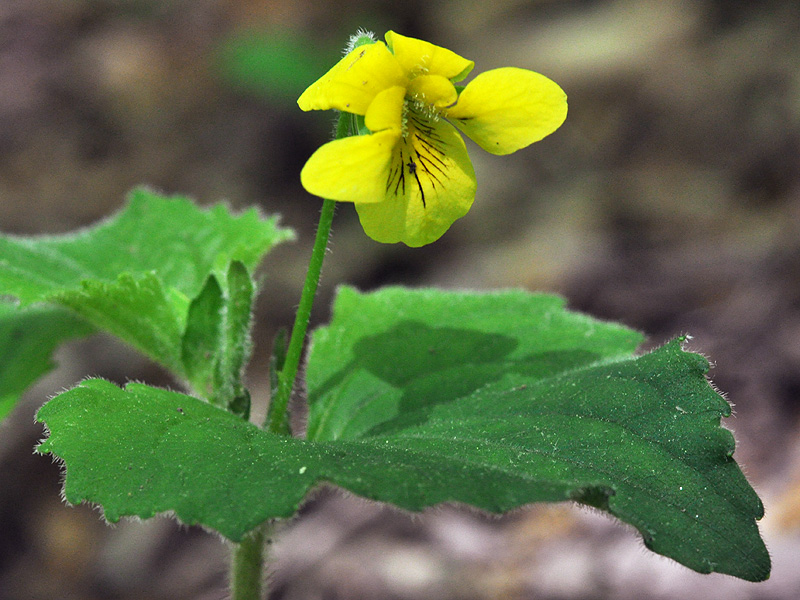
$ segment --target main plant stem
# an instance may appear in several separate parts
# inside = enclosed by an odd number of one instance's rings
[[[266,583],[264,575],[265,555],[266,543],[272,532],[272,523],[268,522],[261,525],[246,535],[244,539],[234,548],[233,552],[230,579],[231,593],[231,600],[261,600]]]
[[[310,315],[320,278],[322,265],[327,249],[335,208],[335,200],[324,200],[307,273],[286,353],[285,361],[279,375],[278,388],[271,401],[266,424],[269,431],[282,435],[291,435],[287,408],[295,383],[302,355]],[[350,125],[350,114],[340,113],[336,133],[336,139],[340,139],[349,135]]]

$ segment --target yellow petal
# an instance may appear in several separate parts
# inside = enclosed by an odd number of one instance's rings
[[[394,129],[399,133],[402,126],[403,105],[405,100],[406,89],[402,86],[393,86],[377,94],[367,109],[365,117],[365,125],[370,131],[375,132],[387,129]]]
[[[377,241],[387,243],[403,242],[409,246],[418,247],[431,243],[441,237],[454,221],[467,213],[475,197],[476,184],[474,171],[461,136],[450,124],[442,120],[433,120],[409,110],[406,134],[395,147],[385,189],[385,201],[377,203],[355,203],[362,226],[369,237]]]
[[[336,109],[355,114],[364,115],[370,103],[381,90],[397,85],[405,85],[406,78],[402,68],[382,41],[357,47],[343,58],[322,77],[305,90],[298,100],[299,106],[303,111]]]
[[[542,139],[554,131],[564,122],[567,112],[567,96],[558,85],[543,75],[523,69],[508,67],[484,72],[471,81],[461,93],[455,106],[447,111],[447,117],[485,150],[494,154],[508,154]]]
[[[403,36],[392,31],[385,33],[385,38],[390,49],[406,73],[413,75],[425,74],[440,75],[452,81],[459,81],[467,76],[474,66],[474,62],[466,59],[449,50],[419,39]]]
[[[380,202],[384,200],[394,149],[400,137],[399,131],[387,130],[375,134],[343,138],[324,144],[310,157],[300,174],[302,186],[310,193],[331,200],[365,203]]]
[[[457,94],[454,84],[448,79],[439,75],[420,75],[411,80],[408,86],[408,95],[415,100],[427,105],[439,108],[450,106],[457,100]]]

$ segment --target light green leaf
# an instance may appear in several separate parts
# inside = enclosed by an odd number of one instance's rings
[[[52,369],[54,365],[51,358],[54,351],[62,342],[88,335],[94,331],[87,323],[64,309],[47,306],[35,306],[24,308],[19,308],[9,302],[0,302],[0,421],[4,418],[15,405],[24,391],[40,377]]]
[[[242,374],[251,353],[250,329],[252,316],[251,311],[254,294],[254,284],[245,266],[239,262],[233,262],[227,274],[227,291],[224,295],[215,275],[210,276],[200,294],[191,302],[186,330],[183,340],[183,360],[189,380],[195,389],[216,405],[229,408],[232,412],[246,418],[249,413],[249,395],[242,383]]]
[[[79,289],[56,292],[49,297],[51,301],[71,309],[99,329],[113,334],[178,374],[184,373],[180,353],[184,316],[187,309],[172,302],[158,277],[152,272],[135,277],[127,273],[121,275],[113,282],[90,280],[82,281]]]
[[[182,339],[191,302],[201,291],[210,274],[225,283],[230,262],[239,261],[252,270],[274,245],[292,237],[292,232],[277,227],[277,219],[263,219],[252,209],[234,217],[223,204],[202,210],[186,198],[163,198],[143,188],[131,193],[128,204],[124,210],[107,221],[76,234],[27,238],[8,236],[0,237],[0,293],[15,296],[24,305],[36,302],[53,302],[70,308],[98,328],[111,332],[179,375],[184,375]]]
[[[233,262],[230,267],[227,278],[228,290],[220,335],[221,351],[217,353],[215,376],[215,388],[218,399],[233,413],[249,419],[250,397],[242,382],[242,374],[251,354],[252,346],[250,336],[254,290],[253,282],[245,266],[239,262]]]
[[[182,359],[187,377],[193,390],[207,398],[212,399],[216,364],[214,359],[220,346],[219,342],[225,302],[222,290],[216,276],[212,274],[208,278],[202,290],[192,301],[188,311],[186,327],[182,342]]]
[[[639,529],[647,546],[700,572],[716,571],[755,581],[769,576],[769,559],[755,522],[763,513],[762,505],[733,460],[734,437],[719,424],[731,409],[706,381],[707,361],[682,349],[679,340],[642,357],[623,357],[639,336],[623,329],[563,311],[561,300],[516,292],[480,295],[391,290],[364,296],[347,289],[340,294],[332,326],[317,333],[308,367],[316,379],[308,385],[316,406],[325,408],[331,394],[349,407],[331,414],[322,409],[314,419],[327,418],[314,442],[277,436],[189,396],[133,384],[122,390],[102,380],[88,381],[48,402],[37,415],[51,433],[39,450],[59,456],[66,464],[65,495],[70,502],[100,502],[108,518],[173,511],[183,522],[205,524],[235,541],[266,519],[292,516],[310,488],[327,481],[363,496],[415,511],[444,502],[462,502],[497,514],[532,502],[573,500],[601,508]]]

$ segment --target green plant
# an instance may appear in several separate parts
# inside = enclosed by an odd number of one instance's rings
[[[251,353],[251,314],[258,286],[252,272],[274,246],[294,237],[291,231],[252,210],[235,216],[222,204],[203,211],[185,198],[166,198],[144,188],[132,191],[126,209],[107,221],[71,236],[0,238],[0,396],[0,417],[8,413],[21,393],[50,366],[52,350],[62,341],[100,331],[111,333],[168,369],[186,387],[186,394],[132,382],[123,389],[101,379],[87,379],[44,404],[37,416],[49,433],[37,450],[64,461],[66,500],[100,504],[108,520],[170,512],[186,524],[201,524],[234,542],[232,588],[234,599],[260,598],[270,524],[294,515],[310,490],[322,483],[335,484],[361,496],[415,512],[443,502],[459,502],[497,514],[528,503],[572,501],[602,509],[639,530],[647,547],[702,573],[721,572],[755,582],[769,577],[770,561],[756,524],[764,508],[733,459],[734,439],[719,423],[731,407],[706,381],[707,360],[683,350],[681,338],[643,356],[634,353],[642,338],[637,332],[566,310],[560,297],[517,291],[468,293],[390,288],[364,293],[341,286],[330,323],[312,333],[304,384],[309,417],[304,437],[291,429],[288,411],[306,338],[306,330],[337,200],[354,202],[368,234],[381,242],[433,243],[473,203],[475,177],[454,123],[488,150],[502,155],[524,147],[555,130],[566,117],[566,96],[551,80],[519,69],[500,69],[480,75],[464,88],[453,84],[470,71],[473,63],[432,44],[389,33],[387,46],[365,34],[356,36],[346,57],[301,96],[301,109],[340,109],[337,139],[316,152],[301,176],[308,189],[326,197],[292,336],[274,344],[271,404],[264,424],[250,423],[250,398],[242,375]]]

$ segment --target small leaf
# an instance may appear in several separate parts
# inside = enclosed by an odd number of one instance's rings
[[[207,398],[211,398],[213,391],[215,364],[214,359],[219,348],[219,339],[222,326],[222,314],[224,303],[222,290],[216,277],[212,274],[208,277],[202,291],[192,301],[189,307],[186,327],[182,341],[182,359],[185,371],[193,390]]]
[[[216,277],[210,276],[200,294],[191,303],[185,332],[182,343],[184,364],[190,381],[195,389],[216,405],[231,408],[235,405],[234,413],[243,416],[249,413],[249,396],[242,383],[242,374],[251,352],[250,330],[254,295],[254,284],[245,266],[240,262],[235,262],[230,265],[226,280],[228,290],[224,295]]]
[[[52,355],[54,351],[62,342],[91,334],[94,330],[86,322],[65,310],[57,307],[39,306],[20,308],[7,302],[0,302],[0,421],[8,414],[17,402],[24,391],[40,377],[53,368]]]
[[[164,198],[144,189],[131,192],[127,207],[114,217],[92,228],[70,235],[27,238],[8,236],[0,237],[0,293],[15,296],[24,306],[36,302],[53,302],[69,307],[97,327],[111,332],[184,377],[182,338],[190,305],[200,293],[210,274],[225,282],[230,262],[239,261],[252,270],[273,245],[292,238],[292,232],[277,227],[277,219],[262,219],[254,209],[235,216],[222,204],[202,210],[185,198]]]
[[[228,292],[225,301],[221,334],[221,349],[217,355],[218,359],[215,372],[216,390],[221,403],[234,413],[245,418],[249,418],[250,398],[242,383],[242,373],[252,350],[250,335],[254,286],[246,267],[240,262],[233,262],[230,267],[227,278]]]

